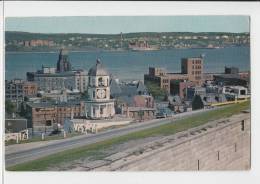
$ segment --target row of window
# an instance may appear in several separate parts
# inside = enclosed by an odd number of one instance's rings
[[[193,60],[192,63],[195,64],[201,64],[201,60]]]
[[[192,71],[192,75],[195,75],[193,74],[197,75],[201,74],[201,71]]]
[[[192,69],[201,69],[201,65],[194,65],[193,64]]]
[[[170,81],[167,79],[163,79],[162,82],[164,83],[168,83]]]
[[[164,85],[162,86],[164,89],[168,89],[168,85]]]

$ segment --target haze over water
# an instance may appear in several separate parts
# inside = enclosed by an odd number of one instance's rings
[[[240,71],[250,70],[250,47],[228,47],[230,48],[210,49],[177,49],[153,51],[141,52],[124,51],[122,52],[70,52],[69,55],[70,61],[74,69],[83,69],[87,70],[95,64],[97,58],[100,58],[102,63],[103,63],[110,73],[122,80],[143,80],[143,75],[148,72],[148,67],[162,67],[166,68],[168,72],[180,72],[181,68],[181,58],[186,57],[195,57],[205,53],[204,64],[204,72],[223,72],[225,66],[233,66],[238,67]],[[40,70],[42,65],[56,67],[56,63],[58,59],[58,53],[6,53],[5,58],[5,76],[8,81],[14,78],[19,78],[26,79],[26,72]]]

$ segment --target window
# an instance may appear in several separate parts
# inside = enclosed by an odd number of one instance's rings
[[[241,126],[241,131],[244,131],[245,125],[244,119],[243,121],[242,119]]]
[[[98,86],[104,86],[104,81],[102,77],[101,76],[98,80]]]
[[[102,107],[100,107],[100,113],[102,116],[104,108]]]
[[[93,91],[93,98],[95,98],[95,91]]]
[[[47,120],[46,122],[46,126],[51,126],[52,124],[51,120]]]

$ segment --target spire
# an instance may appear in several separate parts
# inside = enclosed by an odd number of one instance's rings
[[[100,64],[101,62],[100,63],[100,59],[99,57],[96,61],[96,64]]]

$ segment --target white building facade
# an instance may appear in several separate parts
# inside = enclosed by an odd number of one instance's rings
[[[110,79],[109,74],[107,71],[100,62],[98,59],[96,65],[91,68],[88,73],[88,99],[85,103],[85,108],[86,116],[91,119],[103,119],[112,118],[115,114],[114,104],[114,100],[110,98]]]

